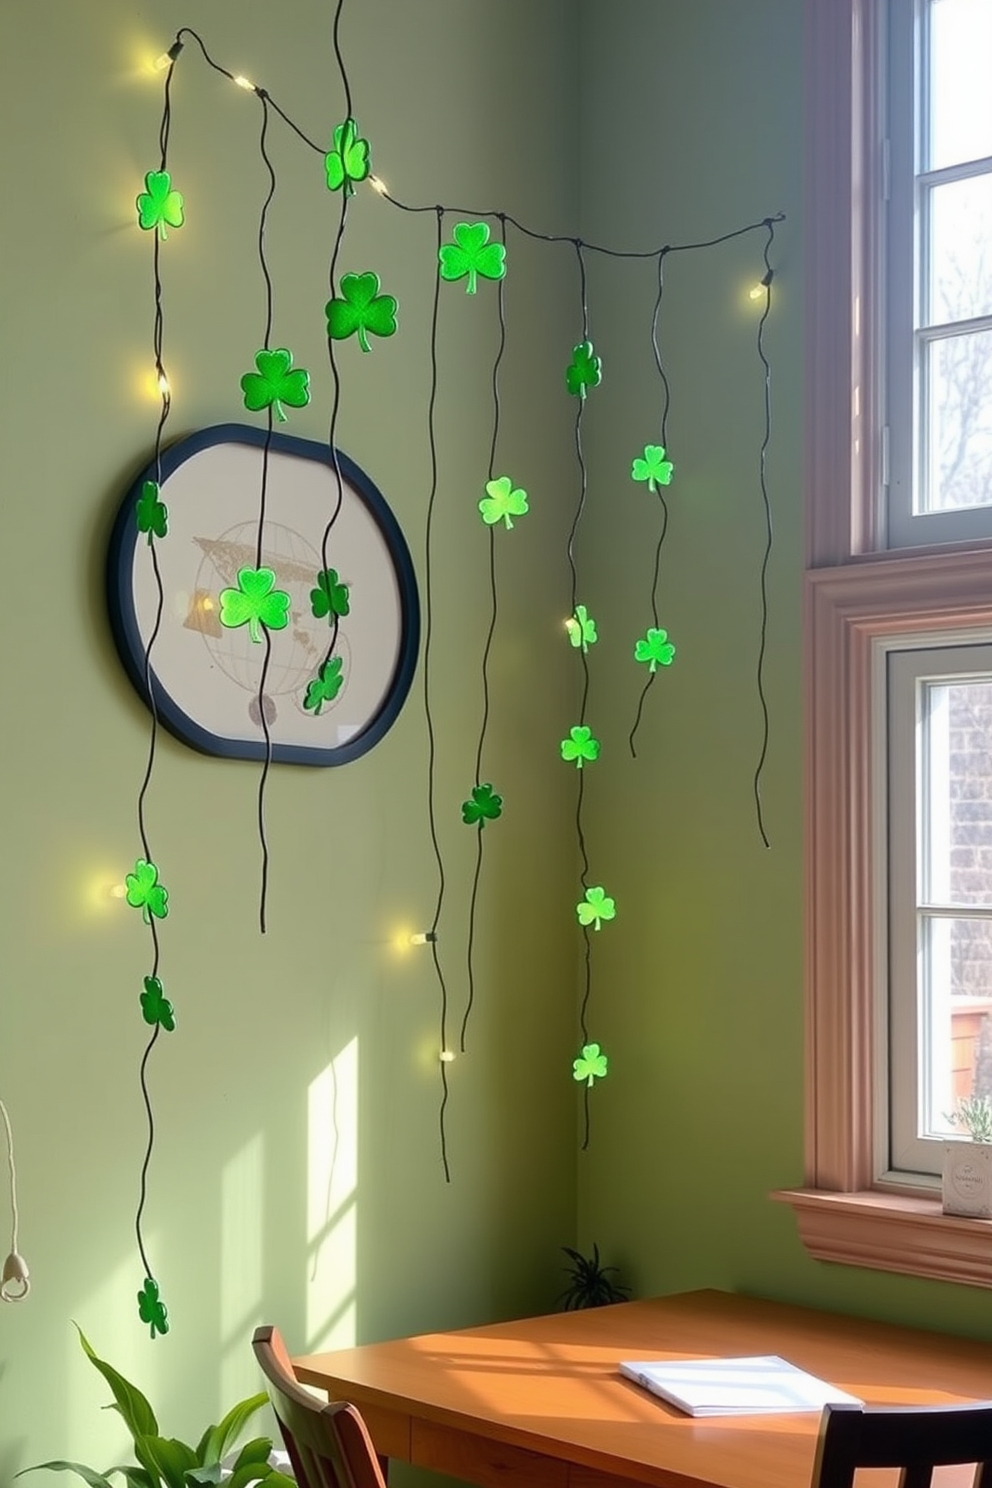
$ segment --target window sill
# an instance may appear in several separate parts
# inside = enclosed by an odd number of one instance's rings
[[[876,1191],[843,1193],[811,1189],[776,1191],[769,1196],[794,1208],[800,1237],[807,1249],[816,1259],[992,1288],[992,1221],[943,1215],[939,1199]]]

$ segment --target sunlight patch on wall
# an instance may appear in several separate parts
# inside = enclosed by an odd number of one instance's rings
[[[308,1088],[307,1294],[307,1351],[353,1346],[356,1341],[355,1295],[357,1275],[358,1094],[358,1041],[356,1037],[334,1058]]]
[[[225,1165],[221,1177],[219,1309],[222,1356],[220,1372],[220,1400],[234,1402],[257,1391],[257,1368],[250,1347],[251,1334],[262,1320],[264,1151],[262,1132],[257,1133]]]

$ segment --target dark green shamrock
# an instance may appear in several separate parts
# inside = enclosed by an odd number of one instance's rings
[[[169,1331],[168,1311],[164,1303],[160,1298],[158,1282],[146,1276],[142,1290],[137,1295],[138,1308],[141,1321],[150,1325],[150,1333],[153,1340],[157,1333],[164,1335]]]
[[[581,1056],[573,1061],[573,1078],[579,1082],[585,1081],[590,1089],[595,1079],[605,1077],[608,1072],[608,1059],[598,1043],[591,1043],[583,1046]]]
[[[602,359],[595,355],[593,343],[588,340],[574,347],[572,359],[565,372],[566,387],[570,394],[585,398],[587,389],[598,386],[601,382],[602,370]]]
[[[603,920],[611,920],[615,918],[616,911],[614,899],[608,897],[602,887],[596,886],[586,890],[585,899],[576,906],[577,917],[582,926],[592,925],[595,931],[599,931]]]
[[[565,623],[571,645],[575,648],[580,648],[587,653],[589,645],[595,644],[598,638],[595,620],[589,615],[586,607],[580,604],[576,606],[573,617],[569,618]]]
[[[658,485],[670,485],[674,468],[673,463],[665,458],[667,452],[663,446],[645,445],[643,458],[635,458],[632,463],[631,478],[638,482],[647,482],[648,488],[653,494]]]
[[[485,222],[472,223],[457,223],[453,230],[454,242],[442,245],[439,250],[440,274],[445,281],[456,281],[467,276],[466,293],[476,294],[478,274],[490,280],[501,280],[505,275],[505,246],[499,242],[489,243],[490,229]]]
[[[229,628],[236,628],[247,623],[251,642],[261,643],[259,623],[272,630],[282,630],[288,625],[290,598],[289,592],[273,589],[276,575],[272,569],[263,567],[258,569],[243,568],[238,571],[238,589],[228,588],[220,592],[221,611],[220,623]]]
[[[668,641],[668,632],[663,629],[649,628],[645,636],[636,642],[634,652],[635,660],[642,663],[650,663],[650,673],[654,674],[658,665],[668,666],[672,663],[675,653],[675,646]]]
[[[139,532],[147,533],[148,545],[152,544],[154,536],[164,539],[168,530],[168,513],[166,505],[159,499],[159,484],[154,481],[144,481],[136,506],[136,515]]]
[[[150,924],[152,915],[163,920],[168,914],[168,890],[158,882],[158,869],[154,863],[139,858],[136,862],[134,873],[125,875],[126,901],[132,907],[141,908],[145,923]]]
[[[136,197],[136,205],[140,227],[145,230],[158,228],[161,239],[167,238],[166,225],[176,228],[183,226],[184,216],[184,204],[182,194],[172,188],[170,174],[166,171],[153,171],[145,175],[145,190]]]
[[[344,680],[341,674],[342,660],[341,656],[332,656],[319,669],[316,679],[312,680],[308,685],[304,700],[304,708],[313,711],[315,716],[319,715],[324,702],[332,702],[339,692]]]
[[[356,121],[349,118],[333,130],[333,149],[325,157],[327,187],[334,192],[344,186],[345,196],[351,196],[354,191],[354,183],[363,181],[368,177],[370,168],[370,155],[368,141],[358,136]]]
[[[287,417],[282,408],[283,403],[295,408],[305,407],[310,398],[309,372],[303,368],[292,369],[292,353],[286,348],[271,350],[263,348],[255,354],[256,372],[245,373],[240,380],[247,410],[256,412],[271,406],[278,421],[285,422]]]
[[[512,516],[526,514],[528,510],[527,492],[521,488],[513,489],[511,477],[506,476],[487,482],[486,489],[488,495],[479,502],[479,509],[486,524],[492,526],[503,520],[507,529],[511,529],[513,525]]]
[[[462,815],[464,823],[470,825],[478,824],[480,830],[484,828],[487,819],[494,820],[502,814],[502,797],[494,792],[491,784],[485,783],[473,787],[471,797],[462,803]]]
[[[585,760],[594,761],[598,758],[600,750],[600,742],[592,736],[591,728],[583,725],[571,727],[569,739],[562,740],[560,746],[561,756],[566,762],[574,761],[577,767],[581,769]]]
[[[162,983],[158,977],[150,976],[144,978],[144,991],[139,995],[144,1020],[150,1025],[160,1025],[166,1032],[175,1031],[176,1024],[173,1004],[164,995]]]
[[[319,619],[332,616],[341,617],[348,615],[350,606],[348,585],[340,581],[336,569],[327,569],[319,572],[317,576],[317,586],[310,591],[311,606],[314,617]]]
[[[341,297],[332,298],[325,307],[328,334],[331,339],[343,340],[357,332],[360,345],[364,353],[372,350],[367,338],[367,331],[379,337],[389,337],[395,333],[397,302],[393,296],[379,294],[380,280],[376,273],[369,271],[361,274],[348,273],[341,280]]]

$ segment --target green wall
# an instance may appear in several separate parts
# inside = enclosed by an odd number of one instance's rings
[[[764,522],[757,468],[763,425],[761,368],[756,355],[757,308],[746,293],[761,276],[760,235],[668,262],[659,338],[673,393],[667,439],[677,467],[659,589],[661,620],[678,646],[676,662],[650,693],[634,762],[616,725],[604,750],[590,831],[602,872],[624,913],[600,949],[605,998],[599,1028],[613,1064],[597,1106],[597,1140],[579,1164],[579,1237],[620,1261],[641,1294],[712,1285],[992,1338],[992,1294],[816,1262],[800,1246],[791,1212],[766,1195],[802,1183],[801,578],[802,565],[803,5],[797,0],[592,3],[581,5],[580,83],[601,105],[582,114],[582,234],[591,241],[648,246],[705,239],[778,212],[773,306],[764,337],[772,369],[772,437],[766,462],[775,538],[768,570],[769,622],[765,682],[771,728],[761,796],[770,849],[759,838],[751,788],[762,736],[756,680]],[[621,636],[591,704],[606,717],[632,720],[635,695],[623,648],[650,623],[650,561],[659,518],[649,499],[632,498],[617,455],[653,439],[661,406],[649,339],[652,273],[625,277],[600,262],[590,290],[594,335],[610,370],[588,420],[593,499],[584,550],[602,633]]]
[[[204,759],[161,737],[148,809],[150,832],[173,895],[162,941],[180,1029],[156,1054],[151,1077],[160,1127],[145,1227],[175,1327],[151,1346],[133,1314],[140,1271],[131,1234],[144,1132],[136,1074],[144,1033],[135,1008],[148,945],[138,919],[108,893],[137,856],[134,814],[150,723],[118,666],[102,611],[102,555],[117,500],[151,449],[156,407],[140,389],[152,348],[151,243],[133,227],[133,195],[155,159],[161,88],[145,65],[188,23],[223,64],[249,73],[321,140],[342,113],[326,4],[40,2],[7,15],[0,59],[1,315],[7,372],[0,412],[7,646],[3,719],[0,1088],[16,1127],[23,1248],[35,1285],[26,1305],[0,1309],[0,1480],[46,1456],[114,1461],[122,1440],[69,1321],[153,1395],[168,1432],[188,1436],[257,1382],[246,1339],[259,1318],[275,1318],[298,1350],[548,1308],[561,1284],[559,1245],[596,1241],[642,1293],[712,1284],[992,1336],[987,1294],[812,1263],[769,1191],[802,1178],[800,587],[801,565],[802,48],[800,0],[585,1],[369,0],[347,6],[342,37],[377,169],[403,200],[504,207],[532,225],[623,248],[708,238],[782,210],[767,349],[773,368],[768,484],[774,518],[765,681],[772,729],[761,794],[771,847],[760,844],[751,791],[762,731],[756,684],[763,518],[757,468],[763,416],[752,285],[761,272],[761,234],[668,262],[660,338],[673,392],[668,439],[678,468],[659,596],[679,657],[649,694],[635,761],[625,749],[639,689],[628,648],[645,627],[658,508],[626,478],[628,459],[656,434],[660,392],[649,340],[653,271],[589,255],[591,329],[608,371],[585,419],[591,498],[575,545],[584,596],[601,624],[588,705],[605,753],[587,782],[585,823],[593,875],[618,899],[618,920],[595,939],[592,1033],[611,1052],[611,1078],[594,1092],[592,1145],[579,1153],[571,1060],[580,977],[572,905],[574,777],[553,756],[576,705],[576,672],[561,660],[570,581],[563,552],[578,490],[568,400],[553,391],[580,325],[574,252],[513,238],[500,464],[531,492],[531,512],[500,552],[501,610],[493,661],[492,771],[508,810],[490,837],[479,931],[480,992],[470,1053],[451,1067],[449,1187],[437,1149],[437,990],[425,958],[391,953],[394,931],[429,921],[436,889],[424,796],[428,748],[420,687],[380,748],[342,771],[275,770],[269,783],[270,933],[257,935],[256,768]],[[185,54],[175,76],[172,159],[190,214],[164,254],[172,436],[238,416],[233,391],[260,338],[263,288],[252,244],[265,181],[257,152],[258,105]],[[486,550],[474,509],[491,434],[495,299],[442,298],[434,660],[451,997],[460,1015],[472,842],[456,815],[470,779],[482,703],[479,666],[487,623]],[[433,226],[362,193],[350,219],[346,267],[375,266],[402,301],[402,335],[366,359],[346,348],[339,439],[392,500],[423,577]],[[280,182],[268,238],[279,334],[315,372],[315,397],[292,431],[325,439],[330,382],[320,330],[336,206],[321,189],[319,160],[274,123],[271,140]]]

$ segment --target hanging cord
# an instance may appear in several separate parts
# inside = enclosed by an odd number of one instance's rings
[[[488,526],[489,556],[490,621],[483,653],[482,672],[483,709],[475,763],[475,785],[482,784],[482,765],[490,711],[489,661],[498,619],[498,597],[496,567],[496,546],[495,525]],[[465,1053],[467,1028],[475,997],[474,954],[477,900],[484,856],[484,832],[481,819],[477,832],[477,848],[470,902],[467,953],[468,997],[461,1028],[460,1050]],[[495,460],[501,421],[501,403],[499,385],[499,373],[506,346],[505,277],[498,282],[498,309],[500,337],[492,375],[493,427],[488,469],[488,482],[495,480]],[[501,235],[499,241],[505,246],[505,218],[500,214]]]
[[[30,1276],[27,1264],[18,1251],[18,1232],[19,1220],[16,1185],[16,1170],[11,1123],[4,1102],[0,1099],[0,1111],[5,1129],[9,1171],[9,1180],[12,1216],[12,1229],[11,1250],[6,1258],[0,1271],[0,1299],[6,1302],[19,1302],[26,1298],[30,1290]]]
[[[670,248],[666,247],[658,253],[657,276],[658,285],[651,326],[651,344],[656,367],[663,387],[663,405],[661,418],[660,441],[663,450],[667,452],[668,445],[667,424],[671,401],[670,386],[661,355],[658,334],[658,326],[664,291],[664,259]],[[662,488],[658,485],[657,494],[662,513],[662,524],[656,547],[651,592],[651,604],[654,628],[659,628],[659,617],[657,595],[662,552],[667,532],[669,512]],[[635,739],[638,731],[647,694],[655,680],[657,673],[651,670],[641,690],[634,723],[629,736],[629,745],[631,756],[636,759]]]
[[[765,545],[760,574],[760,633],[757,663],[757,688],[762,719],[762,736],[759,758],[755,769],[753,787],[758,828],[764,847],[771,847],[764,824],[761,794],[761,777],[767,754],[769,741],[769,715],[764,689],[764,665],[766,652],[768,617],[767,573],[773,546],[772,516],[766,478],[766,458],[771,436],[771,370],[763,345],[764,328],[770,314],[773,274],[769,253],[775,236],[774,224],[777,219],[768,217],[763,224],[768,232],[763,254],[765,273],[761,282],[765,292],[765,302],[757,331],[757,352],[764,371],[764,429],[759,455],[759,481],[765,520]]]

